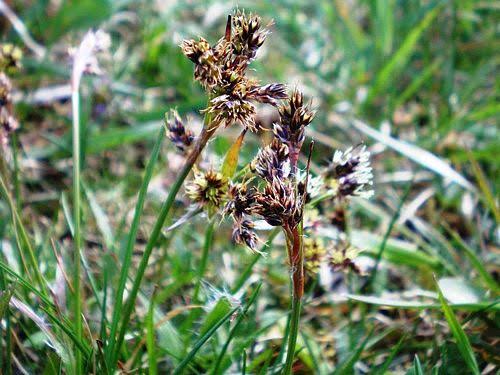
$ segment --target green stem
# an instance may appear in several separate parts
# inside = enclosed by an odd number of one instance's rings
[[[13,132],[11,136],[12,147],[13,163],[13,176],[14,196],[17,208],[20,213],[22,206],[21,195],[19,175],[18,150],[18,145],[19,145],[16,132]]]
[[[123,343],[124,338],[135,303],[141,282],[148,264],[149,259],[160,235],[162,228],[175,200],[177,194],[181,188],[185,179],[188,176],[198,157],[215,131],[217,127],[212,127],[207,115],[204,127],[193,150],[186,160],[184,167],[180,172],[167,197],[161,209],[149,238],[136,274],[137,275],[134,281],[131,291],[124,308],[122,321],[113,355],[113,368],[118,358],[118,354]]]
[[[212,247],[213,238],[215,225],[214,220],[211,220],[206,230],[205,234],[205,238],[203,250],[202,255],[198,269],[197,274],[197,283],[193,295],[193,302],[194,304],[198,303],[198,296],[201,285],[202,280],[206,270],[208,257],[210,250]]]
[[[294,359],[295,353],[296,344],[298,335],[299,322],[301,309],[301,298],[294,296],[292,299],[292,303],[290,327],[287,349],[287,354],[286,361],[283,373],[285,375],[292,374],[292,367]]]
[[[81,248],[82,244],[80,218],[80,205],[81,201],[80,180],[81,175],[80,166],[80,99],[77,87],[72,93],[73,146],[73,200],[74,244],[74,267],[73,278],[74,296],[73,307],[75,323],[75,333],[77,338],[81,341],[83,331],[82,316],[81,269]],[[76,373],[82,373],[82,354],[78,349],[76,352]]]

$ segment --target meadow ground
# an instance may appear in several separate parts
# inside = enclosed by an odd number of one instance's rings
[[[231,221],[193,211],[182,189],[155,235],[155,224],[165,212],[164,203],[180,173],[185,158],[162,132],[164,114],[175,107],[189,129],[199,133],[207,98],[201,86],[193,80],[193,65],[178,46],[183,40],[203,36],[213,44],[223,35],[227,16],[237,7],[260,15],[265,24],[274,19],[271,32],[248,73],[265,83],[281,82],[303,91],[317,113],[306,132],[306,144],[314,140],[310,177],[320,174],[332,159],[334,152],[364,143],[370,152],[374,178],[372,199],[355,198],[340,212],[349,243],[363,252],[354,261],[360,273],[323,267],[318,274],[307,274],[293,371],[299,374],[496,374],[499,370],[499,210],[498,206],[499,172],[499,5],[488,1],[381,0],[319,1],[172,1],[17,0],[0,2],[3,60],[11,43],[23,52],[20,68],[1,66],[12,83],[11,99],[1,104],[0,138],[11,114],[20,125],[0,148],[0,367],[5,374],[114,373],[280,373],[283,369],[290,322],[290,292],[285,237],[277,230],[259,230],[264,256],[231,241]],[[77,95],[72,96],[70,47],[77,47],[89,29],[103,29],[111,37],[109,49],[99,56],[101,75],[84,75]],[[199,168],[219,168],[242,128],[234,124],[218,132],[205,151]],[[239,172],[272,137],[271,132],[248,133],[239,153]],[[257,106],[257,122],[268,130],[279,117],[272,107]],[[330,205],[316,213],[330,221],[339,221]],[[299,159],[299,168],[305,169],[307,154]],[[331,234],[327,229],[321,233],[327,242]]]

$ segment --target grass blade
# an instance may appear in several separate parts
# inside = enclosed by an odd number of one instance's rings
[[[459,323],[452,309],[444,297],[438,283],[436,282],[438,292],[438,296],[440,301],[443,312],[448,323],[450,329],[457,343],[458,348],[462,355],[464,360],[470,369],[475,375],[479,375],[480,373],[476,359],[473,351],[469,341],[463,329]]]
[[[358,130],[379,142],[391,148],[419,164],[443,177],[447,178],[463,187],[464,188],[473,192],[476,190],[473,185],[457,172],[445,161],[432,153],[417,146],[404,141],[399,140],[376,130],[359,120],[353,119],[350,123]]]
[[[380,368],[376,371],[375,375],[382,375],[386,374],[389,367],[402,346],[402,344],[406,338],[406,335],[402,336],[396,345],[391,351],[391,352]]]
[[[471,248],[462,240],[458,234],[449,227],[445,226],[445,228],[465,254],[482,279],[485,285],[493,291],[498,294],[500,293],[500,285],[496,281],[485,268],[481,260]]]
[[[205,334],[196,342],[193,348],[183,360],[176,368],[173,372],[174,375],[181,374],[188,365],[192,360],[200,348],[204,345],[207,340],[209,340],[219,327],[223,325],[240,307],[236,307],[231,310],[223,317],[209,328]]]
[[[418,355],[415,355],[413,365],[413,371],[414,375],[424,375],[424,372],[421,365]]]
[[[243,310],[239,316],[235,324],[230,332],[228,337],[216,361],[212,374],[215,375],[219,373],[218,370],[231,341],[233,338],[240,324],[244,319],[247,312],[252,305],[255,301],[261,288],[261,284],[259,284],[254,291],[250,297],[248,302]]]
[[[157,354],[155,342],[155,334],[154,313],[155,299],[153,294],[146,319],[146,343],[148,355],[149,373],[151,375],[158,375],[157,360]]]
[[[115,349],[116,334],[121,316],[123,299],[127,279],[131,263],[133,250],[135,244],[141,216],[148,189],[149,183],[152,177],[153,171],[159,156],[162,141],[165,135],[165,128],[161,127],[149,161],[147,165],[139,192],[132,222],[127,241],[121,266],[120,277],[118,286],[114,300],[114,307],[109,338],[109,345],[106,353],[108,360],[111,360],[111,356]],[[109,363],[108,366],[113,367]]]
[[[339,366],[335,369],[334,374],[340,374],[340,375],[353,373],[353,368],[356,363],[359,359],[373,332],[373,327],[367,335],[359,345],[353,354],[345,361]]]
[[[356,301],[381,306],[405,309],[438,309],[442,306],[437,303],[427,303],[415,301],[410,301],[393,298],[385,298],[381,297],[347,294],[347,298]],[[478,311],[487,308],[493,311],[500,311],[500,301],[482,301],[484,302],[470,303],[451,304],[452,307],[458,309],[465,311]]]
[[[375,81],[368,94],[368,102],[370,102],[375,96],[386,88],[394,79],[397,74],[407,63],[413,52],[418,41],[423,33],[431,24],[438,14],[441,7],[440,6],[436,6],[426,14],[423,18],[410,32],[406,37],[401,46],[377,75]]]

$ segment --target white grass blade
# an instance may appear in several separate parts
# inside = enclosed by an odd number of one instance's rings
[[[447,162],[428,151],[407,142],[396,139],[386,134],[380,132],[372,128],[361,121],[353,119],[350,122],[356,129],[364,133],[370,137],[400,153],[417,163],[429,169],[447,179],[458,184],[466,189],[474,192],[476,190],[472,184],[450,166]]]

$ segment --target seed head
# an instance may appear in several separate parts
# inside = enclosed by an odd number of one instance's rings
[[[337,150],[334,155],[333,160],[326,173],[326,177],[330,187],[339,198],[353,196],[359,196],[367,199],[373,195],[373,190],[366,190],[367,186],[373,184],[373,176],[369,161],[370,155],[365,146],[353,148],[351,147],[344,152]]]
[[[0,72],[0,106],[5,106],[11,102],[11,97],[12,85],[10,80],[6,74],[2,72]]]
[[[5,43],[0,46],[0,70],[9,72],[13,72],[20,68],[21,66],[22,52],[20,48],[9,43]]]
[[[290,163],[288,146],[275,138],[271,144],[260,150],[256,157],[252,162],[250,167],[252,171],[262,178],[271,181],[275,178],[284,179],[282,178],[287,178],[290,172]]]
[[[237,11],[233,17],[233,26],[234,34],[231,39],[233,52],[235,55],[244,57],[250,61],[254,59],[259,48],[261,47],[270,31],[261,28],[261,18],[256,15],[247,15],[242,11]]]
[[[314,117],[314,113],[307,104],[304,104],[303,95],[300,91],[294,90],[288,101],[279,107],[280,123],[274,125],[274,133],[281,141],[295,147],[300,148],[304,140],[305,127],[311,123]]]
[[[229,94],[224,94],[216,97],[210,101],[210,104],[206,111],[212,114],[212,119],[216,126],[221,125],[228,126],[236,122],[240,123],[242,127],[253,132],[257,132],[259,129],[255,121],[256,110],[254,106],[248,98],[244,90],[235,90]]]
[[[194,171],[194,179],[186,185],[186,193],[193,202],[203,208],[207,209],[209,216],[212,216],[222,204],[226,196],[228,182],[226,178],[219,172],[212,170],[206,172]]]
[[[180,151],[185,152],[191,145],[194,139],[194,135],[192,131],[188,129],[186,129],[181,119],[176,110],[171,109],[169,114],[165,112],[165,125],[167,129],[167,135],[169,138]]]
[[[239,183],[237,184],[230,184],[227,195],[228,200],[224,208],[223,215],[230,215],[237,220],[241,218],[246,215],[251,215],[255,213],[258,207],[256,199],[257,191],[252,187],[249,188],[246,184]]]
[[[108,50],[111,45],[111,40],[110,35],[101,30],[95,31],[91,30],[86,33],[78,47],[70,50],[73,59],[72,80],[73,89],[79,87],[82,75],[85,74],[94,74],[98,75],[103,73],[99,65],[97,56]]]
[[[284,180],[275,178],[266,184],[263,192],[257,195],[257,201],[259,205],[258,214],[269,224],[273,226],[287,226],[292,229],[300,222],[302,214],[302,196],[298,194],[291,180]]]
[[[4,146],[8,143],[8,135],[18,129],[19,125],[17,121],[9,112],[5,106],[0,106],[0,144]]]
[[[261,86],[256,86],[249,89],[248,95],[251,99],[261,103],[266,103],[275,106],[278,104],[278,100],[286,99],[287,97],[286,87],[284,84],[276,83],[272,83],[267,85]]]
[[[352,270],[359,273],[359,269],[354,262],[355,258],[360,254],[360,250],[353,246],[345,240],[340,240],[338,244],[334,246],[333,250],[330,255],[329,264],[335,272],[340,270],[345,271]]]
[[[249,247],[252,251],[257,251],[257,246],[259,239],[257,235],[254,230],[254,223],[247,219],[240,218],[236,220],[233,227],[232,238],[233,241],[238,244],[243,244]]]
[[[307,272],[312,275],[316,274],[319,270],[322,261],[326,253],[326,249],[322,240],[318,238],[304,238],[304,266]]]

